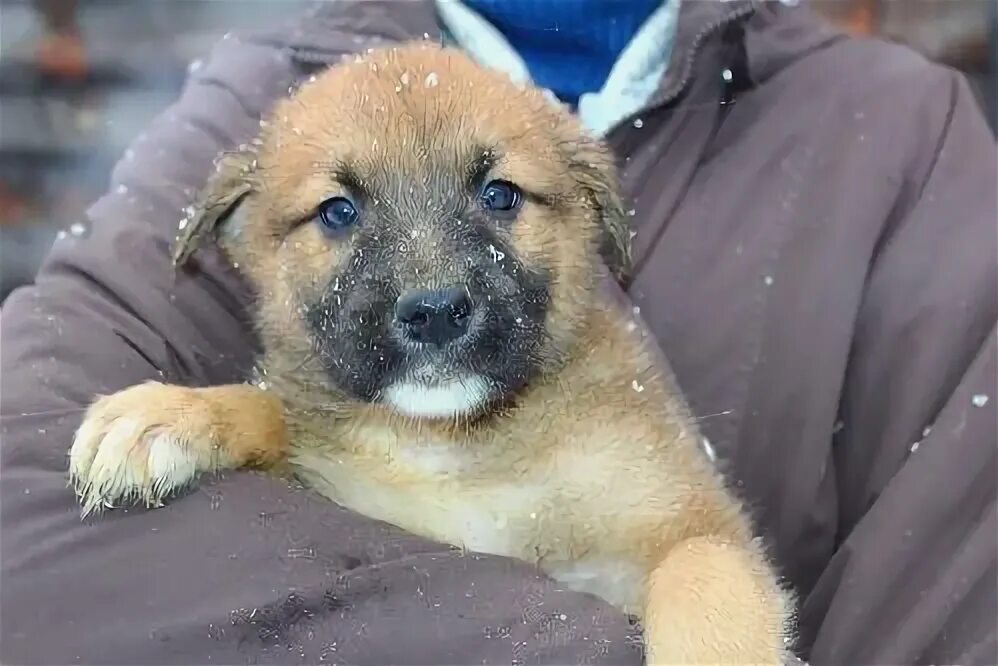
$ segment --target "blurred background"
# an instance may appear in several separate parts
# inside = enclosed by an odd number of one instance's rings
[[[196,67],[215,41],[230,30],[255,27],[304,9],[307,0],[0,0],[0,301],[16,286],[31,281],[41,258],[59,233],[67,233],[86,207],[106,189],[110,170],[133,138],[177,95],[189,68]],[[996,107],[996,0],[812,0],[814,9],[852,32],[881,36],[907,43],[931,58],[959,68],[968,75],[994,129],[998,115]]]

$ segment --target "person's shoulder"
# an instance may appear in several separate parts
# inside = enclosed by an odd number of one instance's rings
[[[827,48],[810,55],[812,63],[801,63],[821,81],[820,99],[839,117],[838,123],[854,121],[851,126],[864,129],[882,153],[882,158],[904,166],[904,171],[912,182],[922,183],[935,163],[941,147],[955,136],[978,146],[968,160],[983,163],[994,158],[988,154],[993,137],[967,77],[953,67],[933,61],[909,46],[884,39],[852,36],[838,40]]]
[[[904,101],[924,103],[946,103],[951,96],[951,90],[964,76],[950,66],[931,61],[911,47],[881,38],[851,36],[838,40],[828,48],[813,54],[814,65],[834,76],[827,81],[844,94],[859,95],[865,98],[876,97],[890,103],[895,111],[902,111]]]
[[[811,15],[797,18],[785,14],[757,27],[754,50],[759,57],[761,77],[756,80],[761,92],[760,103],[778,110],[789,126],[797,125],[828,133],[830,137],[857,131],[875,142],[883,160],[905,168],[930,163],[942,137],[949,131],[956,109],[967,110],[967,118],[979,113],[983,122],[965,122],[966,130],[988,138],[982,110],[974,109],[976,102],[965,75],[949,66],[934,62],[911,47],[883,38],[852,35],[841,32]]]
[[[749,57],[756,56],[760,63],[758,81],[771,80],[789,84],[796,90],[811,88],[821,98],[884,103],[897,113],[910,103],[944,105],[964,75],[949,66],[933,62],[910,46],[877,36],[852,35],[837,29],[812,11],[801,8],[782,8],[763,11],[751,22],[752,42]]]
[[[313,64],[325,64],[335,61],[335,56],[358,52],[391,43],[430,38],[439,40],[440,32],[433,0],[327,0],[292,15],[286,20],[275,25],[251,30],[241,35],[247,42],[279,48],[294,59],[296,55]]]

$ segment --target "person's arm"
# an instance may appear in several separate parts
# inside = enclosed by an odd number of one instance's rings
[[[198,489],[153,512],[125,507],[84,523],[68,478],[67,450],[85,409],[96,397],[151,379],[195,386],[240,381],[252,363],[254,344],[240,279],[216,252],[199,253],[197,272],[174,274],[169,250],[184,208],[209,173],[219,151],[252,139],[265,106],[287,91],[293,72],[281,48],[231,38],[191,77],[180,100],[139,137],[114,172],[110,192],[88,211],[88,235],[68,234],[52,251],[33,286],[17,290],[4,305],[0,324],[0,416],[3,422],[0,455],[0,662],[21,664],[276,663],[539,663],[641,663],[627,618],[596,598],[559,590],[528,565],[500,558],[467,556],[348,512],[274,478],[244,472],[220,481],[204,479]]]
[[[998,471],[996,327],[998,316],[998,216],[996,212],[996,153],[994,139],[963,78],[934,68],[935,82],[923,82],[929,90],[923,109],[897,109],[934,119],[923,138],[926,147],[915,161],[910,197],[898,203],[896,222],[886,229],[870,271],[845,383],[840,432],[835,442],[835,464],[840,496],[840,548],[802,610],[806,626],[819,626],[809,658],[816,664],[925,663],[998,664],[996,597],[998,514],[996,510]]]

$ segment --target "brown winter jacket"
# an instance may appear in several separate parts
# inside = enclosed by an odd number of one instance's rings
[[[659,340],[733,486],[750,504],[781,568],[801,595],[799,653],[814,664],[996,664],[998,509],[996,502],[996,317],[997,313],[996,144],[962,77],[899,46],[844,37],[814,21],[807,10],[773,3],[688,1],[683,6],[672,61],[653,104],[609,133],[633,213],[638,271],[628,294]],[[110,191],[88,212],[90,234],[57,242],[35,284],[10,296],[2,315],[2,663],[155,663],[534,664],[640,664],[628,621],[598,599],[561,590],[526,564],[488,556],[467,556],[356,515],[261,475],[232,473],[157,511],[123,510],[83,525],[66,481],[66,451],[84,406],[95,397],[150,378],[199,385],[233,381],[247,372],[256,344],[247,325],[247,292],[235,271],[209,249],[196,275],[175,275],[167,258],[179,217],[222,149],[251,140],[260,115],[297,80],[355,50],[439,32],[431,1],[330,3],[271,32],[224,39],[204,66],[193,73],[179,101],[158,118],[117,166]]]

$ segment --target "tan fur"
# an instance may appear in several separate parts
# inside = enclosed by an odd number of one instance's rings
[[[197,472],[218,469],[257,466],[279,469],[284,464],[288,449],[288,437],[283,418],[280,400],[251,386],[235,385],[195,389],[148,382],[99,399],[91,406],[77,434],[71,452],[71,479],[82,498],[84,515],[101,510],[111,499],[136,498],[156,506],[168,492],[189,482]]]
[[[626,274],[627,236],[606,151],[536,90],[519,90],[501,75],[484,71],[456,52],[418,46],[382,51],[332,70],[277,107],[254,150],[223,159],[177,249],[181,260],[217,225],[225,248],[260,289],[258,320],[266,349],[260,386],[196,389],[146,384],[100,400],[90,411],[74,446],[72,470],[88,509],[132,495],[155,503],[178,483],[133,474],[128,484],[108,485],[109,472],[95,478],[93,460],[116,420],[136,421],[127,450],[140,451],[152,433],[166,433],[196,453],[197,471],[251,464],[278,465],[287,452],[298,475],[328,497],[359,512],[442,542],[534,562],[566,585],[595,593],[643,618],[650,663],[782,664],[790,639],[791,595],[780,587],[742,509],[699,447],[699,436],[676,387],[654,365],[634,324],[601,296],[599,250],[622,278]],[[446,155],[483,142],[503,146],[495,177],[528,184],[554,202],[550,207],[526,206],[510,233],[518,255],[528,263],[543,257],[558,269],[545,325],[552,342],[543,371],[503,412],[480,419],[424,420],[401,417],[388,406],[354,401],[330,384],[311,353],[300,306],[329,283],[333,268],[350,259],[349,245],[325,238],[314,225],[294,226],[340,187],[328,167],[333,157],[361,166],[387,160],[418,175],[428,155]],[[432,239],[420,238],[410,248],[432,276],[446,271],[445,258],[434,254]],[[227,208],[246,197],[229,221]]]

